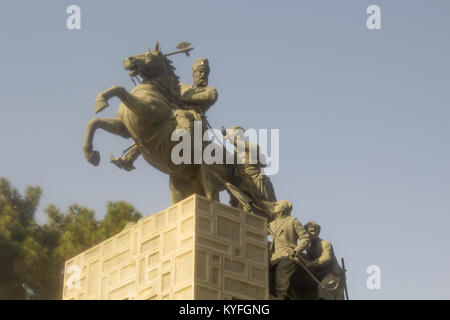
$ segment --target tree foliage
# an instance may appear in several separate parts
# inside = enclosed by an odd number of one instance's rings
[[[42,192],[40,187],[27,187],[23,196],[14,188],[6,178],[0,178],[0,299],[60,299],[62,295],[63,282],[64,262],[74,256],[121,231],[129,223],[138,221],[142,216],[132,205],[124,201],[107,202],[105,217],[97,221],[93,210],[76,204],[71,205],[65,213],[51,203],[44,209],[47,219],[47,223],[39,224],[35,221],[35,217]]]

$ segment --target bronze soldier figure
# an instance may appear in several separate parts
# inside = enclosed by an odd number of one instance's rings
[[[261,158],[263,156],[259,151],[259,146],[255,144],[245,141],[244,132],[243,127],[233,126],[226,132],[222,129],[225,138],[233,143],[236,155],[235,174],[232,183],[256,204],[263,202],[268,203],[273,203],[277,201],[274,189],[269,177],[263,174],[261,170],[265,165],[265,159]],[[243,204],[230,194],[230,205],[240,208],[247,212],[251,211],[266,217],[266,214],[261,213],[259,208],[252,206],[248,203]]]
[[[184,83],[180,83],[181,93],[181,100],[186,109],[194,110],[201,115],[205,115],[206,111],[217,101],[218,97],[217,91],[214,87],[208,86],[208,81],[210,70],[208,58],[199,58],[194,61],[193,68],[193,77],[194,85],[189,85]]]
[[[293,206],[288,200],[282,200],[275,203],[273,208],[274,218],[269,224],[269,232],[272,238],[272,243],[270,249],[271,254],[270,261],[272,282],[274,283],[274,299],[281,300],[285,299],[290,285],[291,276],[294,274],[298,267],[297,263],[290,257],[299,257],[301,253],[309,248],[310,244],[310,237],[298,219],[291,216]]]
[[[312,221],[306,224],[305,227],[311,240],[311,246],[306,249],[306,255],[303,255],[303,261],[306,267],[313,272],[320,282],[318,289],[318,299],[344,300],[344,287],[342,281],[342,270],[338,263],[332,246],[330,242],[319,238],[319,236],[321,229],[320,225]]]

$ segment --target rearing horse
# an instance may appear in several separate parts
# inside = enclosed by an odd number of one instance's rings
[[[121,101],[116,118],[101,119],[97,118],[91,119],[87,125],[83,148],[86,159],[96,167],[100,161],[100,153],[93,149],[93,138],[97,129],[101,129],[124,138],[132,138],[138,146],[141,153],[148,163],[159,170],[170,175],[170,187],[172,203],[175,203],[195,193],[206,196],[210,199],[219,200],[219,191],[224,189],[223,184],[218,181],[211,172],[212,169],[226,181],[231,181],[233,173],[233,165],[217,165],[173,164],[171,157],[171,149],[179,142],[170,140],[172,133],[178,126],[176,118],[181,116],[191,124],[199,115],[192,111],[181,109],[179,85],[178,77],[171,62],[161,51],[159,43],[157,43],[155,49],[142,54],[126,58],[123,62],[125,70],[128,70],[131,77],[139,76],[144,80],[129,93],[123,86],[114,86],[98,94],[95,103],[95,113],[99,112],[108,106],[108,100],[117,96]]]

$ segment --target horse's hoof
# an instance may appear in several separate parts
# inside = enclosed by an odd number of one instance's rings
[[[93,151],[86,155],[86,157],[88,162],[92,164],[94,166],[98,166],[98,165],[100,161],[100,155],[98,151]]]
[[[109,106],[108,101],[101,97],[97,97],[96,101],[95,102],[95,113],[97,113],[101,111],[107,107]]]

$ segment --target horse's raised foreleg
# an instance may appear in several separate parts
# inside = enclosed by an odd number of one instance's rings
[[[145,99],[130,93],[122,86],[112,86],[112,87],[98,94],[95,103],[95,113],[99,112],[108,106],[108,100],[113,97],[118,97],[125,106],[133,112],[141,116],[146,118],[150,121],[154,121],[158,122],[167,119],[170,114],[170,110],[163,100],[155,98],[147,94],[145,95]]]
[[[95,133],[96,129],[102,129],[110,133],[121,136],[124,138],[130,138],[130,134],[123,123],[120,119],[116,118],[104,119],[94,118],[90,120],[86,128],[86,132],[83,145],[83,151],[88,162],[95,166],[99,165],[100,159],[100,155],[98,151],[93,150],[93,140]]]

